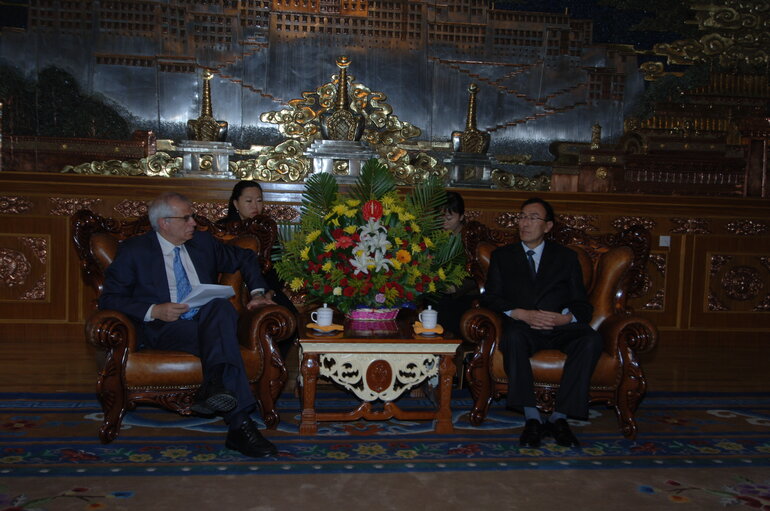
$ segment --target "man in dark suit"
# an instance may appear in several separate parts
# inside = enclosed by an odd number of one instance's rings
[[[221,414],[229,425],[226,446],[252,457],[276,456],[276,447],[262,436],[250,416],[257,403],[250,390],[237,337],[238,315],[230,302],[223,298],[214,299],[194,310],[182,301],[195,285],[217,283],[218,273],[231,273],[239,270],[252,293],[249,309],[273,303],[253,251],[223,244],[215,239],[210,233],[197,230],[189,199],[177,193],[165,193],[150,203],[148,214],[153,231],[127,240],[120,244],[116,258],[106,271],[98,307],[122,311],[136,323],[144,346],[148,348],[189,352],[201,358],[204,383],[191,410],[204,415]]]
[[[532,198],[524,202],[519,219],[520,242],[498,248],[492,253],[482,304],[503,314],[504,320],[500,348],[504,357],[504,365],[509,381],[507,404],[509,408],[523,410],[526,420],[520,440],[521,446],[538,447],[545,436],[553,436],[558,444],[568,447],[580,445],[566,421],[567,415],[585,419],[588,413],[590,379],[603,347],[601,336],[589,325],[594,310],[588,300],[577,255],[570,249],[557,243],[544,240],[544,236],[554,227],[554,213],[550,203],[539,198]],[[532,354],[543,349],[557,349],[568,354],[555,403],[554,412],[545,423],[536,407],[532,370],[529,359]]]

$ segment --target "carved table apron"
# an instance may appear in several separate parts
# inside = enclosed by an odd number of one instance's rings
[[[335,421],[356,420],[362,418],[370,420],[386,420],[392,418],[411,420],[435,420],[435,432],[444,434],[453,432],[450,403],[453,376],[455,372],[454,355],[461,340],[436,337],[405,336],[403,327],[400,335],[377,338],[348,338],[340,334],[334,338],[315,336],[305,333],[300,335],[301,365],[303,408],[299,434],[316,434],[319,421]],[[317,380],[319,376],[332,380],[355,394],[363,403],[351,412],[323,413],[315,411],[315,399]],[[437,410],[405,411],[392,402],[405,391],[438,374],[439,380]],[[383,410],[375,410],[371,404],[378,400],[384,401]]]

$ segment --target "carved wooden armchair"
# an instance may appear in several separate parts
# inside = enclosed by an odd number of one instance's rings
[[[98,436],[104,444],[117,438],[125,412],[141,404],[152,404],[186,415],[191,413],[189,408],[202,381],[202,371],[199,358],[189,353],[146,349],[137,350],[137,334],[134,323],[122,313],[111,310],[97,310],[86,320],[85,331],[87,342],[104,351],[105,359],[97,380],[97,392],[105,417]],[[260,406],[264,421],[269,428],[275,428],[280,420],[274,404],[287,380],[287,373],[280,355],[273,343],[288,338],[296,328],[296,318],[286,308],[276,305],[249,311],[245,308],[248,295],[239,273],[220,275],[220,283],[232,285],[237,294],[230,299],[240,314],[238,334],[245,366],[252,390]],[[86,210],[80,210],[71,217],[74,244],[80,258],[83,280],[97,292],[101,292],[105,270],[114,258],[120,241],[151,229],[147,216],[136,219],[118,219],[104,218]],[[270,253],[277,236],[276,223],[268,217],[259,217],[244,223],[237,223],[222,227],[196,215],[199,230],[208,230],[220,240],[254,250],[265,270],[270,268]]]
[[[622,435],[633,440],[638,432],[634,414],[646,390],[646,380],[636,355],[652,350],[657,340],[657,328],[648,320],[634,315],[627,305],[627,295],[638,292],[645,284],[644,268],[649,256],[651,233],[638,225],[616,234],[592,236],[575,229],[561,227],[557,224],[547,237],[570,247],[578,254],[589,299],[595,308],[591,325],[604,337],[604,349],[591,379],[590,404],[603,403],[615,409]],[[471,424],[480,425],[485,419],[491,402],[507,393],[507,377],[503,368],[503,358],[498,346],[502,323],[501,315],[479,306],[466,312],[461,321],[462,336],[477,345],[466,371],[466,376],[474,401],[470,417]],[[483,287],[492,251],[500,245],[518,241],[517,237],[507,232],[492,230],[477,222],[469,222],[464,232],[464,242],[471,273]],[[542,350],[531,358],[538,406],[546,413],[552,412],[566,356],[559,350]]]

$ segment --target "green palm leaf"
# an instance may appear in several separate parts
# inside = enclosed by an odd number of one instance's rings
[[[373,157],[365,163],[360,172],[359,176],[351,190],[351,197],[359,200],[363,203],[371,199],[379,199],[384,195],[396,189],[396,182],[386,165]]]
[[[443,207],[446,203],[446,193],[442,181],[435,176],[430,176],[424,182],[417,185],[407,199],[411,211],[415,213],[422,228],[429,233],[442,227],[443,219],[442,220]]]
[[[338,185],[334,176],[328,173],[323,172],[311,175],[306,182],[305,191],[302,198],[301,212],[304,221],[307,218],[310,223],[320,222],[322,219],[331,208],[336,198],[338,190]]]

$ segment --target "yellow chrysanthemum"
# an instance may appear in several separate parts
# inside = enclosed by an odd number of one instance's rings
[[[309,258],[309,254],[310,248],[309,246],[304,248],[300,251],[300,256],[301,260],[308,260]]]
[[[343,216],[347,210],[348,209],[346,205],[344,204],[338,204],[334,206],[333,205],[331,212],[337,215],[338,216]]]
[[[295,278],[291,280],[290,285],[291,290],[295,292],[299,291],[300,290],[304,287],[304,280],[298,277],[295,277]]]
[[[401,270],[402,266],[402,263],[396,259],[392,259],[394,260],[391,260],[393,266],[395,270]]]
[[[323,250],[326,252],[331,252],[336,246],[336,242],[332,241],[324,245]]]
[[[421,230],[419,225],[415,223],[411,223],[410,225],[414,233],[420,233],[421,231]],[[411,216],[412,217],[408,220],[412,220],[415,218],[414,216],[410,214]]]
[[[322,266],[322,270],[326,272],[330,271],[332,267],[333,266],[331,261],[329,260],[327,260]]]
[[[439,268],[437,273],[440,280],[442,281],[446,280],[446,275],[443,269],[444,268]]]
[[[305,241],[308,245],[314,241],[320,236],[321,232],[320,230],[314,230],[306,235]]]
[[[424,237],[423,240],[427,248],[431,248],[435,245],[434,244],[430,238],[426,237]]]
[[[351,218],[355,216],[358,212],[358,210],[356,209],[347,209],[345,212],[344,216],[348,218]]]
[[[335,227],[339,227],[340,225],[339,218],[331,218],[329,221],[329,223]]]
[[[356,199],[348,199],[347,201],[346,199],[346,204],[350,207],[354,208],[360,205],[360,200]]]
[[[400,247],[402,244],[403,243],[401,238],[397,237],[394,238],[395,245],[396,247]]]
[[[431,281],[428,286],[429,293],[430,292],[436,292],[436,288],[435,283]]]
[[[352,234],[356,232],[358,228],[358,226],[354,225],[349,225],[343,229],[344,232],[348,234]]]
[[[411,246],[411,250],[412,254],[417,254],[421,252],[422,250],[419,244],[417,243],[413,243]]]
[[[399,215],[399,217],[402,222],[408,222],[413,220],[416,218],[415,215],[407,211],[406,211]],[[416,231],[414,232],[419,232],[419,228],[418,228],[414,230]],[[414,227],[414,223],[412,226]]]

